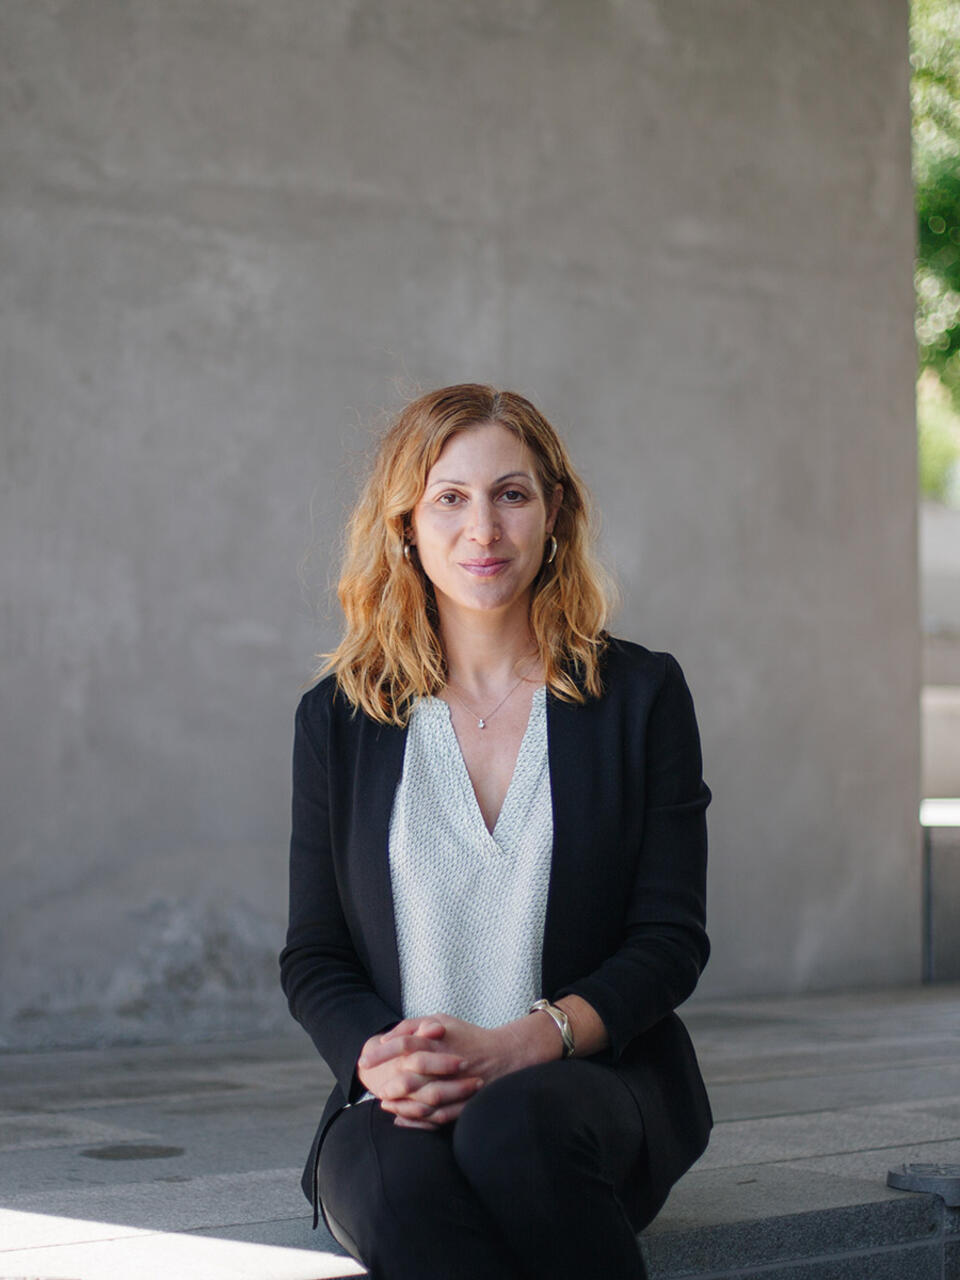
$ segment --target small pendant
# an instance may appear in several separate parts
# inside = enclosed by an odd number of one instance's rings
[[[482,719],[478,719],[478,728],[482,730],[485,728],[485,721]]]

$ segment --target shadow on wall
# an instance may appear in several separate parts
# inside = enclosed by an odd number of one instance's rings
[[[275,917],[225,895],[222,901],[158,898],[139,909],[118,912],[92,930],[84,927],[82,904],[77,913],[78,936],[63,949],[67,955],[88,954],[89,964],[79,963],[66,972],[21,961],[19,980],[8,984],[8,990],[31,993],[25,1002],[4,1007],[0,1016],[0,1050],[192,1040],[268,1034],[288,1030],[292,1024],[280,989],[277,957],[280,937]],[[107,971],[100,937],[106,928],[111,934],[110,955],[119,957]]]

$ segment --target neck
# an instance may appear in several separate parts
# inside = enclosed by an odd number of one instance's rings
[[[441,636],[450,680],[463,691],[480,695],[498,692],[524,675],[536,679],[540,674],[535,641],[529,625],[528,614],[526,609],[505,617],[472,613],[468,619],[455,612],[441,611]]]

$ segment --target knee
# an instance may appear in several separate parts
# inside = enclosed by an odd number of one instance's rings
[[[564,1151],[578,1146],[577,1130],[563,1120],[570,1103],[569,1082],[562,1074],[569,1064],[549,1063],[516,1072],[493,1081],[476,1095],[465,1108],[455,1125],[453,1140],[455,1158],[468,1179],[476,1185],[508,1177],[521,1186],[529,1169],[563,1159]]]
[[[435,1135],[393,1128],[392,1119],[375,1104],[368,1102],[356,1113],[334,1123],[320,1153],[320,1198],[335,1238],[356,1257],[362,1257],[368,1265],[384,1252],[401,1248],[411,1222],[421,1221],[432,1206],[442,1206],[449,1187],[449,1173],[452,1163],[448,1149],[444,1160],[443,1140]]]
[[[454,1165],[447,1141],[440,1135],[399,1129],[394,1131],[399,1141],[381,1146],[378,1151],[378,1167],[368,1190],[368,1213],[375,1233],[383,1239],[391,1239],[396,1232],[405,1233],[413,1222],[426,1223],[445,1213],[454,1194],[450,1175]]]

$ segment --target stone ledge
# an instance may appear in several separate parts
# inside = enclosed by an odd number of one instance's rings
[[[946,1240],[945,1208],[938,1197],[923,1195],[900,1201],[854,1205],[745,1222],[673,1230],[667,1224],[640,1237],[652,1280],[716,1280],[756,1274],[786,1280],[894,1280],[942,1280]]]
[[[886,1199],[803,1212],[716,1222],[718,1208],[735,1219],[739,1197],[732,1183],[727,1204],[721,1207],[715,1194],[700,1225],[688,1210],[676,1217],[666,1210],[640,1238],[651,1280],[735,1280],[739,1277],[765,1277],[771,1280],[960,1280],[960,1212],[946,1208],[938,1196],[897,1193]],[[740,1212],[749,1214],[751,1208],[740,1200]],[[605,1280],[598,1272],[588,1280]]]
[[[960,1280],[960,1209],[946,1209],[939,1197],[894,1190],[885,1185],[887,1170],[898,1163],[960,1161],[960,1062],[960,985],[710,1002],[683,1010],[706,1073],[717,1124],[708,1151],[675,1189],[660,1216],[641,1237],[653,1280],[728,1280],[753,1276],[789,1280]],[[189,1273],[213,1280],[315,1280],[364,1274],[322,1231],[314,1232],[298,1184],[301,1162],[332,1080],[305,1037],[292,1033],[274,1039],[0,1055],[0,1275],[66,1275],[83,1280],[119,1275],[158,1280]],[[94,1159],[98,1149],[126,1148],[127,1160]]]

